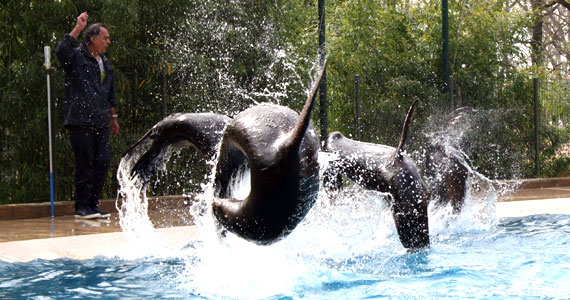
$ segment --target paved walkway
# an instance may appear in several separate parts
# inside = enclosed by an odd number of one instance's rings
[[[53,218],[49,217],[45,217],[25,219],[0,220],[0,243],[13,241],[73,236],[102,233],[121,232],[118,213],[114,212],[109,219],[84,220],[76,219],[73,215],[61,216]],[[156,228],[162,228],[193,225],[192,220],[187,210],[176,209],[172,210],[149,210],[149,216]]]
[[[155,253],[164,253],[164,249],[180,249],[199,236],[196,227],[192,225],[192,220],[188,217],[187,209],[175,209],[171,210],[149,210],[149,216],[155,228],[156,235],[151,242],[147,239],[139,241],[121,231],[118,214],[113,212],[110,219],[84,220],[77,219],[73,216],[45,217],[29,219],[0,220],[0,261],[13,262],[25,262],[37,259],[47,259],[68,258],[80,260],[89,259],[99,256],[132,258],[141,257]],[[161,247],[162,251],[152,251],[157,247]]]
[[[27,261],[39,258],[48,259],[63,257],[78,259],[87,259],[100,255],[111,256],[134,251],[126,235],[121,232],[117,212],[113,213],[109,220],[77,220],[71,215],[18,219],[14,216],[38,215],[37,211],[46,212],[46,204],[39,205],[0,206],[0,260],[9,261]],[[497,206],[498,216],[520,216],[536,214],[570,214],[570,178],[542,180],[525,180],[514,193],[502,196]],[[158,235],[176,237],[167,239],[168,246],[180,248],[197,236],[196,228],[191,223],[187,208],[189,201],[180,197],[153,198],[149,206],[149,215],[155,226]],[[111,212],[115,205],[114,200],[104,201],[104,209]],[[71,203],[59,203],[59,213],[69,211]]]

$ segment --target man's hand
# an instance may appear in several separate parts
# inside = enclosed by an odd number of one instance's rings
[[[74,37],[77,40],[82,30],[86,27],[88,19],[88,15],[87,12],[84,12],[78,16],[76,25],[72,31],[71,30],[70,35]]]
[[[110,133],[112,136],[116,136],[118,134],[120,126],[119,128],[119,126],[117,118],[111,118],[110,125]]]
[[[80,26],[82,30],[87,25],[88,17],[88,16],[87,12],[84,12],[78,16],[77,21],[77,26]]]

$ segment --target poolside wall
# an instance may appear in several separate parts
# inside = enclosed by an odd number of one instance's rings
[[[570,177],[564,177],[562,178],[541,178],[516,180],[498,181],[498,185],[508,184],[519,187],[510,194],[501,196],[499,201],[511,201],[534,200],[554,198],[570,198]],[[0,205],[0,220],[5,220],[26,219],[47,217],[51,217],[51,206],[50,202],[44,202],[42,203],[35,203],[13,204]],[[192,195],[175,195],[171,196],[153,197],[149,198],[149,210],[158,210],[163,209],[178,208],[191,205],[194,200]],[[55,216],[74,215],[74,201],[59,201],[55,203]],[[117,212],[116,207],[121,205],[121,199],[103,199],[100,204],[100,210],[108,212]]]
[[[35,203],[13,204],[0,205],[0,220],[6,220],[27,219],[47,217],[51,216],[51,202],[45,202],[43,203]],[[194,200],[192,196],[184,195],[175,195],[171,196],[153,197],[148,199],[149,203],[148,208],[150,210],[173,209],[191,205]],[[74,201],[59,201],[54,204],[55,217],[70,215],[74,215],[75,211],[74,206]],[[107,212],[118,212],[116,207],[120,207],[122,199],[106,199],[100,201],[100,210]]]

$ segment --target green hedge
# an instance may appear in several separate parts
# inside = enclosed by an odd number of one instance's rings
[[[46,86],[43,46],[54,48],[61,37],[72,29],[79,14],[87,10],[91,21],[105,22],[110,28],[112,43],[107,53],[115,69],[121,132],[112,141],[113,162],[103,197],[114,198],[118,188],[115,174],[121,154],[154,124],[170,113],[212,111],[232,115],[258,102],[269,101],[300,110],[318,58],[316,1],[255,0],[222,1],[174,0],[146,1],[98,0],[23,1],[8,0],[0,3],[0,158],[0,203],[49,202],[49,181]],[[339,130],[348,135],[355,135],[354,78],[357,73],[361,78],[362,140],[391,145],[396,144],[407,108],[415,98],[422,102],[414,120],[409,152],[421,163],[427,130],[436,130],[438,123],[452,107],[441,91],[441,45],[439,1],[423,1],[415,6],[408,1],[345,1],[327,0],[327,26],[329,131]],[[450,37],[451,69],[455,81],[454,98],[463,105],[469,105],[481,110],[481,125],[474,133],[474,164],[481,173],[492,178],[532,177],[534,156],[532,85],[528,71],[510,62],[528,59],[517,38],[524,35],[532,20],[528,16],[506,11],[510,1],[479,1],[476,6],[450,0],[450,7],[461,7],[450,12]],[[542,117],[541,156],[544,176],[568,175],[567,158],[557,152],[569,140],[566,125],[568,100],[554,97],[567,90],[567,82],[551,80],[553,75],[543,71],[541,78]],[[52,91],[57,200],[73,200],[73,160],[67,132],[62,125],[63,69],[53,58]],[[208,172],[200,155],[189,149],[175,156],[168,166],[168,173],[159,173],[150,188],[151,195],[187,193],[199,190]],[[318,114],[313,114],[314,123],[319,127]]]

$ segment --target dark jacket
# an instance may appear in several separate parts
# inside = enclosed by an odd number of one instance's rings
[[[110,108],[116,106],[114,77],[112,68],[107,58],[101,54],[106,75],[103,83],[101,83],[101,73],[97,60],[92,56],[83,42],[79,47],[75,48],[76,40],[71,35],[66,34],[56,47],[55,52],[63,66],[65,75],[64,126],[88,126],[100,128],[109,127],[110,119]]]

